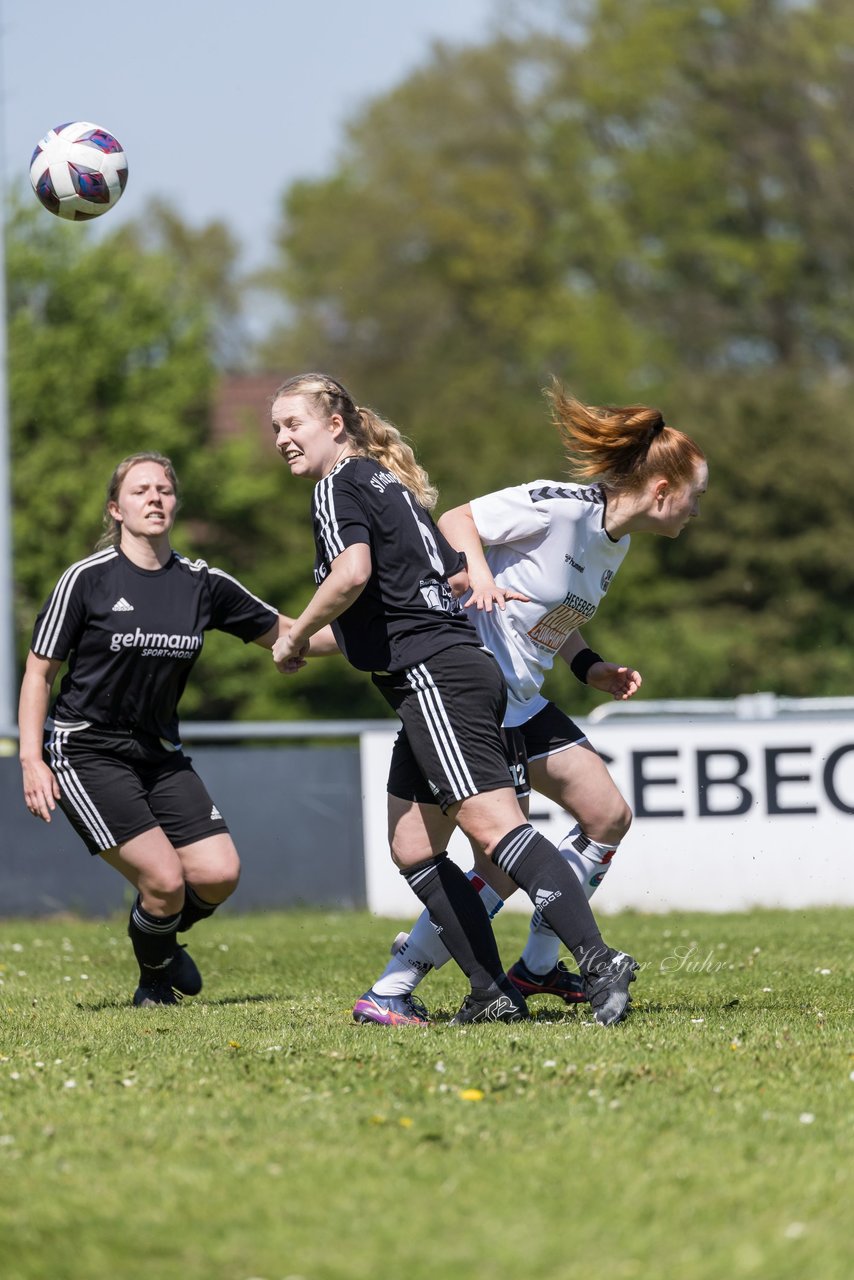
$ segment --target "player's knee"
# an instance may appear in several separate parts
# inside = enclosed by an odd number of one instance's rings
[[[632,810],[620,795],[611,805],[602,808],[587,821],[581,821],[580,825],[588,837],[598,843],[616,846],[623,840],[631,825],[633,818]]]
[[[204,901],[220,904],[234,893],[238,885],[240,876],[240,863],[236,851],[233,856],[224,857],[215,864],[208,867],[201,873],[196,872],[192,879],[194,889]]]
[[[613,815],[611,823],[611,829],[609,837],[610,842],[617,844],[623,839],[628,832],[633,820],[633,814],[631,809],[625,801],[622,801],[618,811]]]
[[[140,878],[138,887],[143,906],[148,910],[153,910],[154,914],[170,915],[178,912],[182,909],[184,898],[184,881],[179,868],[154,868]]]
[[[414,847],[409,845],[391,842],[390,847],[390,853],[393,864],[402,873],[409,871],[427,861],[434,855],[429,847]]]

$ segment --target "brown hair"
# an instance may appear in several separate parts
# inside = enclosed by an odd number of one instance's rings
[[[113,518],[109,511],[110,503],[116,503],[124,480],[128,472],[134,465],[144,462],[153,462],[162,466],[177,496],[178,492],[178,481],[172,462],[168,457],[157,452],[152,451],[138,453],[125,458],[116,466],[107,486],[103,515],[103,531],[94,549],[98,550],[111,546],[118,547],[121,539],[121,523]]]
[[[615,491],[633,491],[642,488],[650,477],[659,474],[675,485],[690,483],[699,464],[705,460],[703,452],[691,438],[681,431],[667,425],[659,409],[638,405],[615,407],[586,406],[566,391],[557,379],[544,392],[551,404],[553,422],[563,441],[572,478],[583,482],[598,481]]]
[[[311,400],[315,408],[328,416],[340,414],[351,443],[358,452],[373,459],[396,475],[426,509],[431,510],[437,502],[439,492],[430,482],[427,472],[417,461],[413,450],[397,428],[370,408],[358,407],[344,386],[326,374],[311,372],[291,377],[279,386],[272,397],[273,402],[285,395],[303,394]]]

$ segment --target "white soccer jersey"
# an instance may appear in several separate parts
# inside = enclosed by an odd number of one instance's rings
[[[630,546],[628,534],[615,542],[604,529],[606,500],[601,487],[537,480],[474,499],[470,505],[479,534],[486,547],[486,557],[497,584],[529,596],[529,602],[507,600],[505,610],[470,611],[484,644],[494,653],[508,682],[509,696],[505,725],[522,725],[547,704],[540,691],[547,670],[571,633],[591,620]]]

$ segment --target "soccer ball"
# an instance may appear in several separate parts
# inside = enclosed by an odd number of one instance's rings
[[[30,179],[37,197],[44,207],[61,218],[72,220],[86,220],[100,216],[116,204],[125,188],[128,171],[126,156],[118,140],[99,125],[89,122],[71,122],[52,128],[34,149],[30,164]]]

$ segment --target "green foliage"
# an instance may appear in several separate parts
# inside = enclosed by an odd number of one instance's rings
[[[612,917],[607,932],[643,960],[629,1020],[609,1030],[549,999],[531,1001],[537,1021],[458,1029],[446,1023],[464,993],[460,974],[449,964],[420,988],[436,1021],[428,1029],[356,1026],[349,1015],[354,1000],[375,977],[397,925],[361,914],[306,912],[237,916],[225,912],[194,929],[189,942],[206,980],[203,995],[176,1008],[131,1009],[134,969],[123,920],[1,923],[0,1216],[5,1280],[80,1280],[119,1275],[125,1280],[244,1280],[298,1275],[315,1280],[371,1280],[400,1272],[416,1280],[564,1279],[571,1273],[670,1280],[847,1279],[850,1273],[851,1060],[849,911]],[[503,912],[495,928],[507,964],[515,957],[527,931],[526,917]]]
[[[268,283],[290,303],[291,319],[265,346],[266,361],[284,368],[327,367],[407,431],[440,489],[443,508],[520,479],[560,475],[564,466],[537,391],[554,372],[591,403],[651,401],[698,439],[711,460],[711,488],[701,520],[675,545],[639,538],[590,637],[603,653],[630,661],[646,674],[646,696],[724,696],[766,688],[789,694],[845,694],[851,690],[844,652],[850,651],[851,433],[847,426],[854,334],[848,291],[854,263],[848,194],[854,185],[849,109],[854,96],[854,10],[829,0],[793,5],[783,0],[738,0],[699,6],[692,0],[557,2],[512,8],[505,33],[479,49],[437,49],[429,62],[353,122],[339,167],[327,179],[294,187],[284,198],[279,260]],[[549,684],[581,712],[596,701],[560,670]]]
[[[170,455],[178,468],[205,443],[213,370],[205,345],[206,321],[203,307],[183,284],[175,263],[162,254],[139,251],[132,230],[93,240],[80,226],[43,218],[40,211],[18,211],[8,231],[9,352],[17,621],[20,632],[28,637],[34,614],[62,569],[89,552],[100,533],[106,485],[115,465],[124,455],[151,448]]]
[[[146,225],[95,238],[83,227],[45,218],[40,210],[16,209],[8,231],[9,348],[17,633],[23,662],[35,615],[63,568],[90,553],[101,531],[106,485],[118,460],[133,452],[155,449],[172,458],[181,482],[182,510],[173,541],[177,550],[221,566],[283,612],[297,613],[310,595],[313,554],[307,491],[296,493],[269,442],[250,437],[211,444],[210,427],[217,376],[214,357],[223,335],[234,322],[237,296],[229,275],[232,256],[224,230],[212,226],[194,234],[165,210],[153,211]],[[345,715],[384,717],[388,712],[367,681],[333,658],[287,682],[276,673],[268,653],[225,636],[211,635],[182,705],[183,715],[207,719],[281,719]]]
[[[479,48],[436,47],[424,65],[353,119],[333,173],[284,192],[277,255],[264,275],[285,320],[251,356],[257,368],[328,369],[403,428],[441,490],[440,510],[519,480],[563,475],[564,462],[539,390],[554,373],[589,403],[652,402],[697,439],[709,457],[712,484],[700,520],[675,543],[640,536],[588,637],[598,650],[642,670],[645,697],[725,696],[764,689],[792,695],[850,694],[852,566],[850,390],[853,358],[850,113],[854,102],[854,9],[835,0],[632,0],[547,0],[501,6],[504,28]],[[118,458],[143,446],[171,454],[186,490],[175,546],[224,567],[286,613],[298,613],[312,591],[308,487],[292,484],[263,439],[211,443],[210,422],[218,369],[249,357],[239,318],[247,287],[235,274],[236,247],[224,227],[188,228],[167,209],[155,208],[141,226],[110,234],[19,211],[10,227],[9,290],[18,630],[23,653],[34,613],[61,568],[87,552],[98,533],[103,486]],[[212,636],[185,697],[185,714],[199,717],[384,716],[388,711],[367,680],[333,658],[281,682],[265,653]],[[547,689],[581,714],[600,699],[557,668]]]

